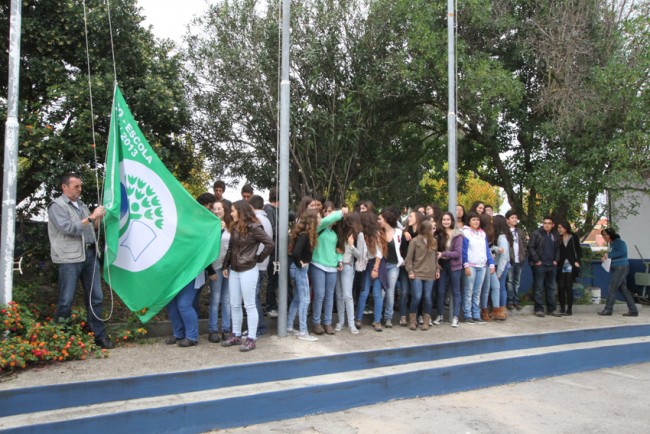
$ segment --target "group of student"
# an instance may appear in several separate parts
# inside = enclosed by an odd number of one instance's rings
[[[503,215],[494,215],[492,207],[476,201],[468,212],[459,204],[455,213],[443,212],[435,205],[400,209],[390,205],[376,214],[371,201],[361,201],[354,210],[336,209],[333,203],[316,196],[304,196],[290,217],[289,246],[292,299],[288,310],[287,333],[305,341],[318,341],[317,335],[333,335],[345,328],[358,335],[364,314],[373,312],[372,329],[377,332],[393,327],[394,310],[398,310],[399,324],[411,330],[425,330],[444,324],[446,307],[451,304],[449,319],[451,327],[458,327],[461,321],[467,325],[484,324],[491,320],[506,321],[508,310],[522,309],[518,294],[521,271],[527,257],[533,271],[536,316],[572,315],[574,281],[580,271],[580,242],[566,221],[555,226],[552,218],[546,216],[543,226],[529,236],[518,224],[517,213],[512,210]],[[208,340],[226,347],[237,346],[244,352],[255,349],[257,337],[266,332],[260,296],[262,283],[266,280],[267,315],[277,316],[277,273],[273,266],[273,255],[277,229],[277,190],[271,189],[269,205],[247,185],[242,189],[242,199],[233,203],[224,198],[225,183],[218,181],[214,183],[214,194],[204,193],[197,200],[222,219],[220,256],[206,270],[210,288],[209,329]],[[198,344],[197,294],[205,281],[197,278],[179,293],[168,308],[175,333],[165,342],[186,347]],[[243,317],[242,303],[246,312],[248,331],[242,331]],[[556,307],[555,294],[559,289],[560,311]],[[307,323],[311,305],[311,334]],[[336,324],[333,314],[336,301]]]

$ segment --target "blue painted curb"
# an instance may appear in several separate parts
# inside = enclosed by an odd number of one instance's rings
[[[537,378],[560,375],[650,361],[650,343],[637,343],[593,348],[562,351],[556,353],[514,357],[510,359],[472,363],[366,379],[237,397],[150,409],[136,410],[66,421],[30,426],[7,430],[8,433],[62,433],[115,432],[114,427],[119,426],[119,432],[161,433],[165,432],[196,433],[212,429],[249,425],[319,413],[331,412],[398,399],[438,395],[531,380]]]
[[[378,350],[309,358],[276,361],[228,366],[192,371],[151,375],[136,377],[6,390],[0,392],[0,417],[93,404],[215,389],[226,387],[313,376],[444,359],[468,356],[485,353],[526,349],[595,341],[650,336],[650,324],[556,332],[484,339]]]

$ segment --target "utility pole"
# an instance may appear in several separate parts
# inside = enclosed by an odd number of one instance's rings
[[[21,0],[11,0],[10,19],[10,31],[7,108],[7,118],[5,130],[5,143],[2,206],[2,238],[0,247],[2,257],[1,261],[0,304],[6,304],[12,301],[15,232],[17,177],[18,149],[18,138],[19,134],[18,113],[20,56],[21,20]]]
[[[281,73],[280,96],[280,112],[279,187],[279,227],[277,240],[279,244],[278,252],[280,265],[278,285],[278,337],[286,337],[287,325],[288,271],[289,267],[288,254],[288,235],[289,179],[290,100],[290,76],[289,72],[290,30],[290,0],[283,0],[282,5]]]

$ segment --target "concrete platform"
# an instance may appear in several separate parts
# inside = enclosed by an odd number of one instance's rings
[[[526,313],[515,314],[505,322],[451,328],[448,323],[425,331],[411,331],[400,326],[377,333],[366,327],[356,336],[343,332],[309,343],[290,338],[262,337],[255,351],[246,354],[202,340],[199,346],[185,349],[156,342],[113,350],[109,359],[68,363],[22,373],[10,381],[0,384],[0,428],[16,432],[85,432],[118,425],[121,432],[197,432],[339,410],[396,399],[438,395],[552,376],[650,361],[650,310],[643,307],[639,318],[600,317],[593,313],[577,313],[569,318],[538,318]],[[253,412],[242,414],[242,408],[255,408]]]

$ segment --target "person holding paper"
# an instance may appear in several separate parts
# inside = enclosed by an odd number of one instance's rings
[[[613,308],[616,298],[617,292],[621,292],[625,297],[628,308],[628,312],[624,313],[623,316],[634,317],[638,316],[638,311],[626,282],[629,271],[629,264],[627,254],[627,248],[626,244],[615,231],[613,228],[606,228],[601,233],[604,239],[609,245],[608,253],[604,254],[602,259],[603,263],[611,259],[610,271],[611,275],[608,290],[608,294],[605,308],[601,311],[597,313],[602,316],[611,316],[613,312]]]

